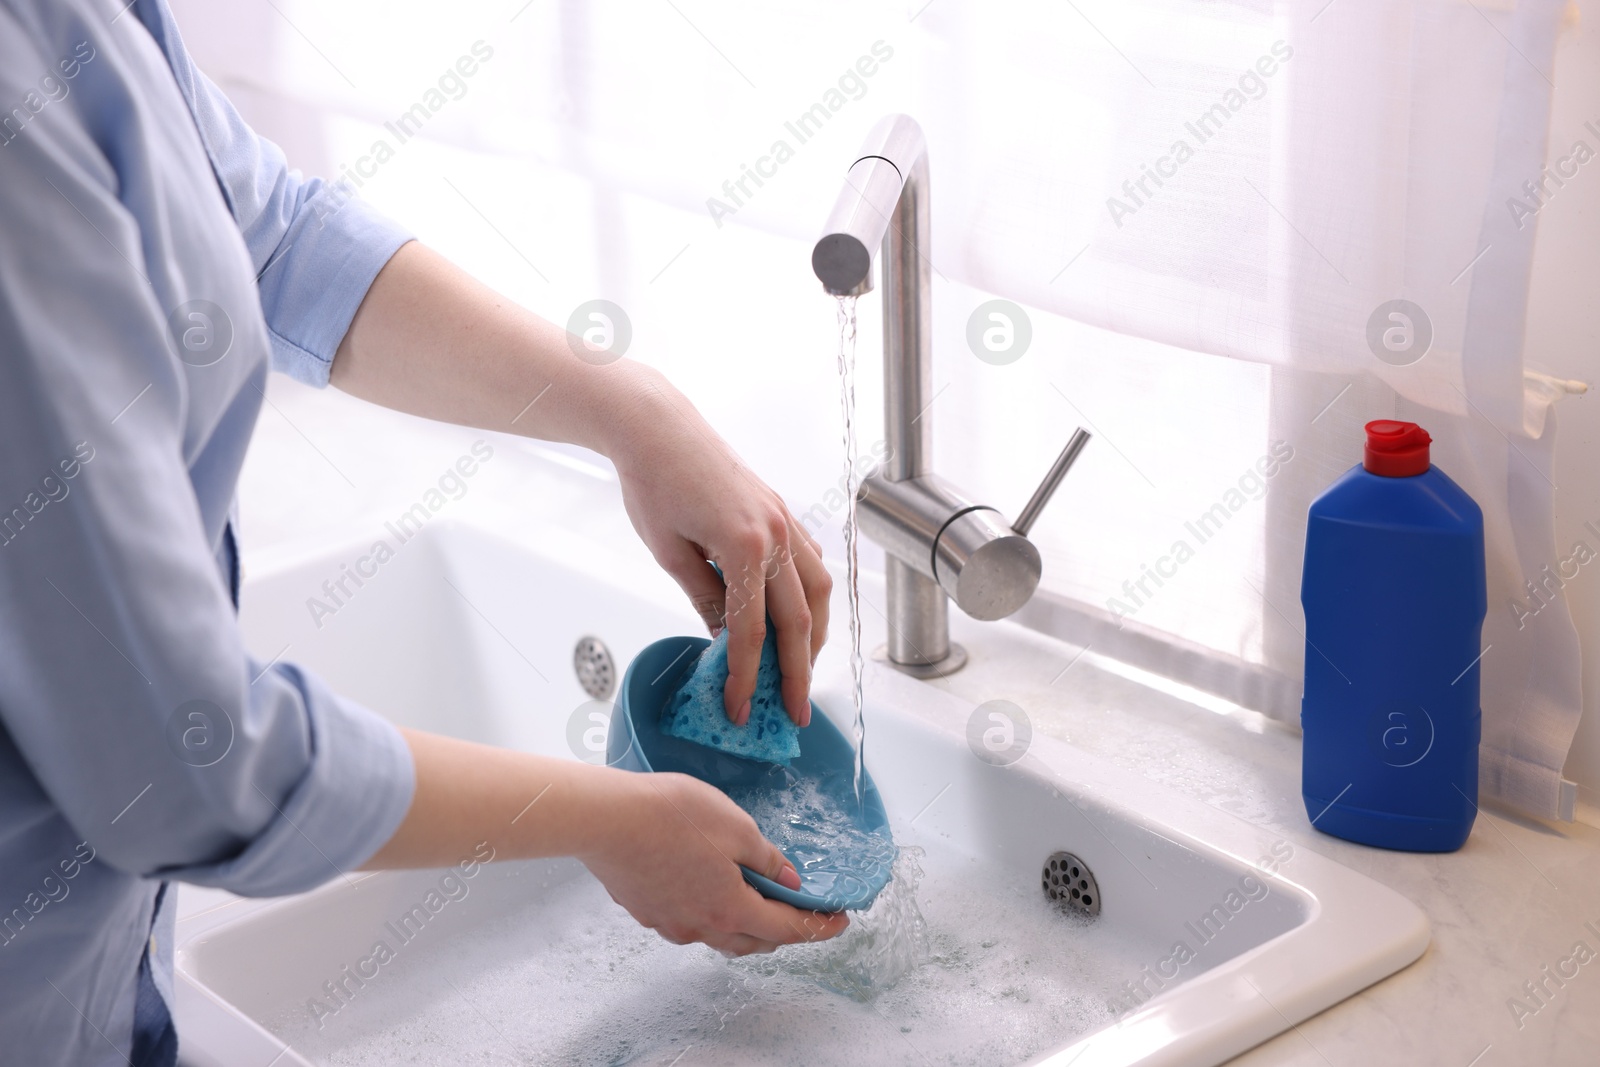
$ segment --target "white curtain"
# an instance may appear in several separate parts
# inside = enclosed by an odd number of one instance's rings
[[[1435,436],[1434,458],[1485,510],[1490,610],[1484,627],[1482,784],[1485,795],[1538,815],[1571,817],[1572,794],[1560,774],[1581,711],[1578,638],[1557,582],[1538,585],[1545,565],[1555,565],[1552,388],[1547,378],[1524,376],[1522,335],[1537,210],[1563,180],[1544,171],[1559,0],[1474,5],[1463,0],[1221,4],[1178,1],[1034,8],[935,6],[924,16],[948,47],[929,85],[928,124],[940,156],[935,261],[948,273],[1025,303],[1186,349],[1274,364],[1269,440],[1290,442],[1297,454],[1271,487],[1261,581],[1217,607],[1262,633],[1259,661],[1243,646],[1217,650],[1243,658],[1232,671],[1176,642],[1158,642],[1147,663],[1286,718],[1295,718],[1303,643],[1297,595],[1305,509],[1312,496],[1360,457],[1361,423],[1377,416],[1415,419]],[[1137,644],[1102,620],[1077,626],[1082,638]],[[1400,319],[1375,311],[1401,299]]]
[[[292,132],[319,116],[322,130],[290,151],[308,169],[339,175],[478,40],[494,51],[431,115],[418,140],[478,161],[486,184],[499,162],[581,176],[586,191],[528,205],[528,214],[560,218],[596,249],[598,289],[615,300],[627,286],[640,198],[671,208],[706,235],[745,227],[805,242],[824,218],[850,154],[879,115],[904,110],[922,122],[930,145],[940,378],[952,387],[934,414],[941,472],[1014,508],[1075,423],[1095,429],[1098,440],[1036,531],[1047,562],[1046,591],[1023,620],[1290,722],[1297,721],[1303,642],[1298,590],[1306,506],[1360,456],[1361,424],[1379,416],[1416,419],[1435,437],[1434,461],[1478,500],[1486,516],[1490,602],[1483,658],[1483,794],[1544,818],[1571,810],[1560,772],[1580,711],[1577,634],[1556,581],[1551,464],[1559,383],[1524,371],[1522,341],[1530,257],[1541,205],[1564,176],[1543,171],[1560,0],[1124,0],[734,4],[731,0],[402,3],[233,0],[226,4],[175,3],[201,65],[263,114],[287,111]],[[1239,483],[1248,501],[1230,529],[1131,616],[1125,592],[1183,528]],[[960,350],[968,312],[994,295],[1023,304],[1034,316],[1034,355],[1006,369],[987,366]],[[422,168],[425,150],[403,147],[373,188]],[[1255,490],[1248,470],[1286,444],[1294,454]],[[480,213],[519,233],[505,205]],[[803,251],[783,285],[803,285]],[[644,278],[680,243],[664,240]]]

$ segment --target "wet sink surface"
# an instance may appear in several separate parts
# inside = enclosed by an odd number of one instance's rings
[[[311,894],[269,902],[234,902],[182,916],[178,930],[178,1016],[189,1064],[483,1064],[1218,1063],[1415,960],[1429,939],[1423,915],[1395,893],[1315,854],[1044,736],[1008,767],[978,759],[966,738],[972,707],[925,684],[873,666],[867,678],[868,761],[907,855],[883,901],[840,941],[732,962],[701,946],[674,947],[638,927],[573,860],[347,876]],[[260,566],[243,599],[251,646],[266,657],[282,648],[345,692],[405,724],[565,757],[598,756],[603,709],[581,689],[571,661],[580,638],[599,636],[621,666],[655,637],[698,630],[686,607],[633,594],[624,572],[590,558],[582,572],[471,526],[430,526],[318,628],[305,603],[359,544]],[[888,942],[885,916],[913,897],[925,921],[918,965],[887,990],[862,976]],[[1071,914],[1045,899],[1040,871],[1061,850],[1083,858],[1099,884],[1100,915]],[[817,703],[844,725],[848,683],[828,653],[818,667]]]

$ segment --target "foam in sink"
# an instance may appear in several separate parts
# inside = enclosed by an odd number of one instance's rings
[[[744,726],[735,726],[727,717],[724,707],[724,689],[728,675],[728,630],[724,630],[700,656],[686,680],[667,703],[660,724],[663,733],[744,758],[787,766],[800,752],[797,729],[783,706],[775,629],[769,624],[762,649],[749,719]]]

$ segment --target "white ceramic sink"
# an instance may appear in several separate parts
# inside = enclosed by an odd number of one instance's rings
[[[1020,762],[1001,767],[977,759],[966,738],[972,705],[874,664],[867,675],[868,758],[900,843],[923,849],[917,898],[927,921],[928,961],[865,1004],[812,982],[833,946],[757,961],[729,961],[701,947],[675,947],[636,927],[582,868],[571,860],[488,865],[468,879],[436,872],[353,874],[310,894],[264,902],[218,896],[184,909],[177,931],[178,1013],[185,1062],[195,1067],[381,1063],[588,1064],[1217,1064],[1403,967],[1423,953],[1430,935],[1421,911],[1386,887],[1230,816],[1040,735]],[[434,523],[316,627],[307,604],[371,539],[257,566],[242,598],[250,645],[264,658],[284,653],[400,723],[569,758],[601,745],[571,661],[580,637],[601,637],[621,667],[652,639],[700,630],[695,617],[656,581],[629,580],[639,565],[583,552],[580,570],[471,525]],[[1099,884],[1099,916],[1066,915],[1040,891],[1043,863],[1059,850],[1080,856]],[[841,650],[831,647],[817,668],[816,701],[848,730]],[[379,940],[392,958],[374,962]]]

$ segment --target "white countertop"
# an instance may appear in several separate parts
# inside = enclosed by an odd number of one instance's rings
[[[1398,853],[1349,844],[1311,830],[1299,793],[1300,737],[1279,723],[1199,694],[1153,688],[1161,682],[1043,636],[971,621],[952,610],[952,633],[972,654],[970,666],[937,685],[974,704],[1004,698],[1023,707],[1036,728],[1366,874],[1417,902],[1432,923],[1433,943],[1419,962],[1236,1059],[1240,1065],[1442,1065],[1446,1067],[1600,1064],[1600,829],[1578,823],[1554,827],[1491,811],[1481,813],[1464,849],[1446,856]],[[515,440],[406,419],[404,435],[392,433],[398,417],[323,395],[273,391],[280,411],[265,413],[242,489],[246,567],[252,554],[370,518],[378,526],[390,505],[408,506],[419,488],[478,437],[493,436],[499,460],[459,506],[479,520],[532,534],[550,525],[621,552],[642,552],[622,512],[616,483],[564,464],[560,456]],[[883,643],[883,616],[869,594],[863,610],[864,650]],[[337,473],[306,446],[334,434],[343,440]],[[1578,941],[1594,954],[1586,965],[1572,960]],[[203,905],[204,894],[184,894],[184,911]],[[845,627],[836,610],[832,641],[841,645]],[[1524,986],[1543,982],[1542,1004]],[[1515,997],[1527,1006],[1519,1021],[1510,1004]]]
[[[1061,674],[1078,650],[1040,636],[1026,643],[997,639],[993,629],[963,618],[953,621],[954,636],[966,646],[974,662],[940,685],[973,701],[1007,698],[1027,710],[1036,728],[1246,820],[1388,885],[1415,902],[1431,920],[1433,940],[1426,954],[1413,965],[1240,1057],[1239,1065],[1418,1065],[1589,1065],[1600,1063],[1600,830],[1579,822],[1557,828],[1489,811],[1480,813],[1465,847],[1453,855],[1399,853],[1352,844],[1312,830],[1299,793],[1300,736],[1250,711],[1204,708],[1116,674],[1090,653]],[[1572,956],[1579,940],[1596,955],[1561,986],[1545,978]],[[1527,996],[1523,984],[1544,981],[1550,991],[1542,1006]],[[1515,1016],[1507,1001],[1520,995],[1534,1013]],[[868,609],[867,632],[880,641],[881,619]]]

